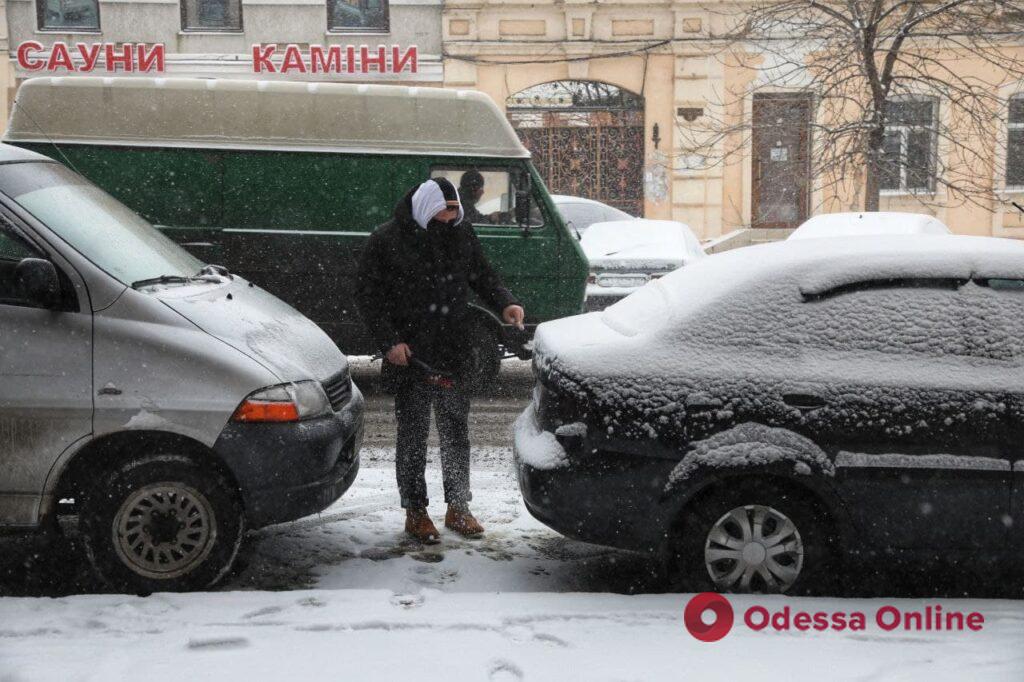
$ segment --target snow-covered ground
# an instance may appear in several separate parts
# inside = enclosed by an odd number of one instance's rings
[[[0,597],[0,682],[47,680],[303,680],[736,680],[786,677],[795,680],[1024,680],[1024,602],[1011,599],[732,598],[738,625],[719,643],[700,643],[683,626],[683,610],[690,595],[657,594],[652,562],[642,557],[566,540],[531,518],[524,508],[508,463],[507,447],[477,450],[474,459],[474,508],[489,531],[483,539],[465,540],[446,532],[440,545],[424,548],[403,538],[389,449],[368,449],[359,479],[349,494],[320,516],[259,532],[246,550],[247,566],[219,593],[134,596],[87,594],[50,598]],[[870,625],[864,632],[751,631],[740,622],[746,608],[757,603],[774,610],[873,612],[885,603],[915,610],[938,602],[945,610],[978,611],[986,618],[982,632],[884,632]],[[440,521],[443,507],[436,464],[428,472],[435,517]]]

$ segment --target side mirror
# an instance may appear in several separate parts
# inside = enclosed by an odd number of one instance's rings
[[[31,258],[25,258],[18,263],[14,272],[16,290],[21,299],[38,307],[46,309],[53,309],[59,307],[60,297],[60,283],[57,271],[53,263],[45,259]]]

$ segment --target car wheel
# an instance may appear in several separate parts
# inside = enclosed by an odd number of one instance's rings
[[[471,332],[469,386],[470,391],[476,393],[485,391],[492,387],[497,378],[500,371],[502,357],[498,335],[493,327],[478,319],[474,324]]]
[[[244,515],[233,486],[220,473],[198,466],[191,458],[175,455],[155,455],[134,459],[98,478],[92,488],[100,494],[87,495],[82,505],[79,520],[86,552],[93,569],[104,583],[116,590],[144,594],[160,591],[180,591],[212,587],[229,572],[236,557],[244,534]]]
[[[833,542],[828,530],[830,526],[822,511],[803,497],[782,488],[761,483],[743,482],[738,484],[726,482],[722,487],[689,505],[675,535],[671,551],[671,567],[679,584],[690,590],[741,593],[801,593],[824,577],[832,575],[834,564]]]

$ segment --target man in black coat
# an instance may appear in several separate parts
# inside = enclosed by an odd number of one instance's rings
[[[525,312],[486,260],[480,243],[465,217],[456,188],[445,178],[435,178],[414,187],[398,202],[393,219],[377,228],[370,237],[361,257],[357,287],[357,303],[364,321],[385,358],[382,375],[394,392],[397,427],[396,471],[402,506],[407,511],[406,531],[423,542],[437,542],[439,535],[426,510],[428,501],[424,474],[431,408],[433,404],[440,443],[445,496],[448,507],[445,525],[463,535],[479,535],[484,529],[468,510],[470,449],[468,433],[469,392],[466,386],[471,370],[471,332],[474,320],[469,303],[471,290],[507,323],[522,327]]]

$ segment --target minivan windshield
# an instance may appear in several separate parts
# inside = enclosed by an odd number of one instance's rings
[[[124,284],[159,278],[189,278],[196,275],[203,264],[157,230],[148,222],[105,192],[59,164],[46,162],[0,164],[0,189],[90,261]]]

